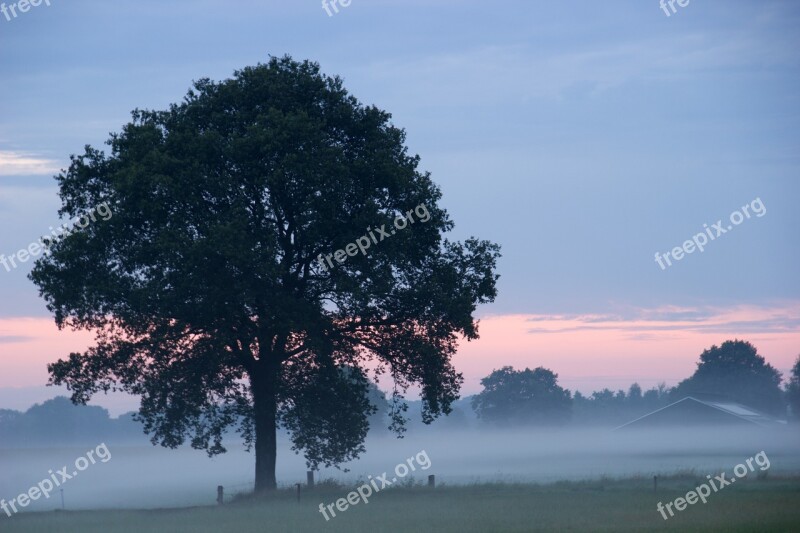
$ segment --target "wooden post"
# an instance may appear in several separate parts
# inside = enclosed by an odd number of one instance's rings
[[[435,488],[435,475],[429,475],[428,478],[428,487],[433,488]]]
[[[654,486],[654,492],[657,492],[657,475],[655,475],[653,476]]]
[[[224,502],[224,489],[222,485],[217,486],[217,503],[221,506]]]
[[[310,490],[314,487],[314,472],[312,471],[307,471],[307,485]]]
[[[299,501],[300,501],[301,493],[301,483],[296,483],[297,499]]]

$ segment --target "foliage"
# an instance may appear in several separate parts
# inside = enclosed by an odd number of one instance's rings
[[[786,387],[787,402],[791,408],[793,418],[800,421],[800,355],[799,355],[791,371],[790,377]]]
[[[516,371],[509,365],[493,372],[481,380],[484,390],[473,398],[472,405],[479,417],[485,421],[503,425],[516,424],[544,424],[563,423],[570,418],[572,401],[569,391],[557,386],[557,374],[547,369],[540,367],[533,370],[528,369]]]
[[[622,389],[615,392],[607,388],[600,391],[596,391],[587,397],[579,392],[575,393],[573,401],[573,421],[579,425],[594,425],[617,426],[665,406],[669,403],[669,390],[664,383],[643,392],[638,383],[633,383],[626,394]]]
[[[686,396],[696,395],[701,399],[720,399],[737,402],[773,414],[779,415],[784,413],[784,404],[780,387],[781,373],[766,362],[751,343],[737,340],[724,342],[719,346],[714,345],[702,353],[695,372],[692,376],[680,382],[673,392],[673,396],[676,400]]]

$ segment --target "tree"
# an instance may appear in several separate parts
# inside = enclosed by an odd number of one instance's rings
[[[630,387],[627,396],[627,401],[629,405],[633,407],[637,407],[642,404],[643,399],[643,395],[641,387],[638,383],[633,383]]]
[[[386,397],[386,394],[380,390],[376,383],[370,380],[368,384],[367,398],[374,411],[368,420],[369,426],[369,430],[375,432],[380,432],[387,429],[389,425],[387,422],[390,419],[392,406]]]
[[[663,381],[656,386],[645,391],[642,397],[643,406],[648,412],[667,405],[670,399],[670,390]]]
[[[115,424],[106,410],[98,406],[74,406],[67,397],[59,396],[31,406],[25,413],[0,410],[0,445],[16,447],[51,445],[61,445],[70,446],[90,444],[97,444],[101,440],[115,437]]]
[[[30,276],[39,287],[58,326],[94,330],[96,345],[50,365],[51,383],[68,385],[74,403],[85,403],[95,393],[119,389],[142,397],[138,416],[154,443],[174,448],[190,437],[192,447],[223,454],[222,433],[232,425],[255,450],[255,490],[276,488],[276,427],[282,423],[291,431],[295,450],[303,452],[310,467],[344,462],[359,455],[371,409],[366,378],[348,379],[338,370],[348,365],[393,378],[393,430],[403,431],[403,395],[410,385],[420,385],[426,423],[449,411],[463,380],[450,363],[460,338],[477,339],[476,306],[495,300],[497,245],[473,238],[454,243],[443,236],[454,227],[448,213],[437,205],[442,195],[427,173],[418,172],[419,157],[407,154],[405,132],[390,124],[391,115],[349,96],[340,78],[322,75],[317,64],[284,57],[238,71],[227,81],[198,80],[182,102],[162,111],[134,110],[131,122],[109,139],[110,155],[88,146],[58,177],[63,216],[74,218],[105,202],[114,216],[48,242],[49,253],[38,260]]]
[[[521,371],[516,371],[509,365],[493,372],[481,380],[484,390],[472,398],[472,405],[479,418],[486,421],[503,425],[518,424],[545,424],[565,422],[569,419],[571,412],[572,400],[569,392],[557,385],[557,374],[542,367],[531,370],[527,368]]]
[[[789,381],[786,386],[786,392],[787,400],[792,412],[792,416],[796,419],[800,419],[800,355],[798,355],[797,359],[791,371],[791,375]]]
[[[573,421],[582,424],[597,424],[618,426],[666,405],[668,397],[666,385],[662,383],[655,387],[643,392],[641,386],[637,383],[633,383],[629,388],[627,394],[620,390],[615,393],[607,388],[594,392],[588,397],[576,392],[573,399]]]
[[[784,408],[780,390],[781,374],[758,354],[756,348],[748,342],[736,340],[723,342],[721,346],[714,345],[702,353],[695,373],[689,378],[680,382],[673,392],[675,399],[693,395],[711,395],[738,402],[774,414],[780,414]]]

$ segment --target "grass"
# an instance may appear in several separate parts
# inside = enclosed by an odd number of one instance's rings
[[[411,532],[429,531],[442,532],[623,531],[738,532],[800,532],[800,477],[747,479],[711,495],[706,504],[696,503],[665,522],[656,509],[656,502],[668,502],[684,494],[706,480],[690,471],[667,477],[660,477],[658,494],[654,493],[652,478],[604,479],[579,482],[562,482],[546,485],[520,484],[480,484],[468,486],[440,486],[435,489],[419,486],[409,486],[387,489],[371,496],[368,504],[359,503],[327,522],[318,510],[319,503],[328,504],[346,496],[353,488],[326,483],[311,492],[303,492],[299,502],[293,489],[280,490],[269,497],[242,497],[221,507],[202,507],[179,509],[30,513],[0,518],[0,531],[7,533],[78,532],[82,533],[165,532],[175,533],[234,532],[369,532],[378,531]]]

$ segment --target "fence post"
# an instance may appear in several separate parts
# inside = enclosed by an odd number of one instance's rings
[[[296,483],[297,499],[299,501],[300,501],[301,495],[301,483]]]
[[[217,486],[217,503],[221,506],[224,502],[224,489],[222,485]]]
[[[314,472],[312,471],[307,471],[307,485],[310,490],[314,487]]]
[[[654,492],[657,492],[657,475],[655,475],[653,476],[654,486]]]
[[[429,475],[428,478],[428,487],[433,488],[435,488],[435,475]]]

